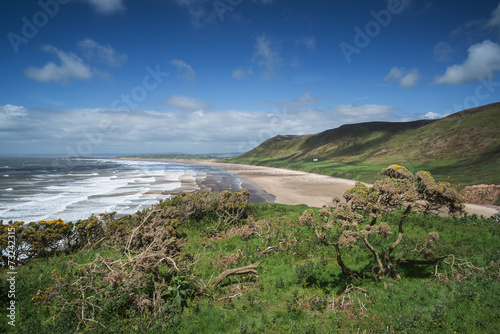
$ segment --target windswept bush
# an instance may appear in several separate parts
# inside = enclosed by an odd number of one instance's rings
[[[27,224],[23,222],[15,222],[11,221],[5,225],[0,223],[0,250],[3,258],[6,252],[15,255],[17,263],[23,263],[32,258],[39,257],[46,257],[55,252],[68,250],[72,242],[73,230],[73,224],[64,222],[60,219],[57,220],[34,222]]]
[[[103,238],[103,234],[104,230],[103,222],[96,216],[93,215],[88,218],[83,220],[80,220],[75,224],[73,237],[74,243],[74,248],[79,249],[83,248],[96,242]]]
[[[345,203],[339,203],[330,215],[328,208],[322,209],[321,214],[323,222],[315,227],[316,233],[322,241],[335,247],[337,254],[337,261],[345,275],[355,276],[355,273],[343,262],[340,246],[351,247],[361,240],[373,256],[376,264],[375,269],[375,275],[378,279],[388,275],[395,278],[399,277],[392,264],[401,263],[429,264],[438,262],[444,258],[422,259],[415,260],[403,258],[395,259],[391,257],[392,252],[399,246],[403,238],[403,225],[410,212],[415,208],[427,213],[437,213],[441,208],[446,208],[450,216],[457,218],[463,213],[464,205],[464,199],[447,183],[436,183],[429,172],[419,172],[414,175],[403,166],[392,165],[381,171],[382,178],[370,187],[358,181],[355,186],[344,193]],[[398,210],[403,210],[399,220],[396,238],[385,250],[377,250],[370,240],[375,234],[388,240],[393,233],[389,225],[381,220],[383,212]],[[421,253],[429,256],[433,254],[431,247],[440,236],[436,232],[431,232],[424,242],[424,247]],[[366,211],[369,215],[369,222],[365,223],[362,216],[357,210]],[[333,200],[338,204],[338,198]],[[309,216],[308,221],[313,220]]]
[[[181,224],[186,224],[193,223],[198,224],[203,222],[216,224],[216,229],[222,228],[225,229],[239,220],[248,216],[248,200],[250,196],[249,192],[245,190],[233,193],[227,190],[220,193],[212,192],[198,192],[191,194],[183,194],[166,200],[160,203],[157,208],[162,209],[165,214],[178,219]],[[166,210],[170,208],[170,211]]]
[[[69,243],[71,238],[73,227],[73,223],[65,223],[60,219],[49,221],[32,222],[25,226],[22,236],[23,241],[27,243],[29,246],[30,257],[44,257],[56,251],[64,250]]]

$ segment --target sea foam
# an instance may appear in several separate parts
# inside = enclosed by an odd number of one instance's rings
[[[86,218],[93,214],[115,211],[120,215],[135,212],[151,206],[188,182],[194,183],[198,179],[206,177],[206,173],[196,171],[188,165],[171,164],[160,162],[96,159],[92,161],[86,160],[77,163],[86,165],[85,171],[69,169],[65,174],[59,170],[50,172],[50,168],[33,168],[32,174],[26,174],[26,178],[17,180],[16,187],[3,188],[13,196],[1,198],[4,203],[0,207],[0,219],[6,220],[31,221],[49,220],[61,218],[65,221],[75,221]]]

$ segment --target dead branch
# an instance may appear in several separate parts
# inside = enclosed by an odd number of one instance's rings
[[[349,284],[351,285],[347,286],[346,291],[345,289],[344,294],[348,294],[350,291],[357,290],[361,291],[365,293],[368,293],[368,290],[363,289],[359,287],[354,286],[353,284]]]
[[[161,211],[162,210],[156,209],[158,210],[151,210],[143,220],[140,225],[133,229],[126,246],[125,248],[129,253],[130,251],[130,246],[134,235],[142,226],[148,219],[153,213]],[[129,257],[130,259],[130,254]]]
[[[268,253],[274,250],[276,250],[277,247],[275,246],[269,246],[269,247],[259,253],[259,255],[263,255]]]
[[[447,257],[452,257],[451,261],[447,261],[437,262],[435,270],[435,277],[439,280],[456,280],[461,281],[467,279],[471,277],[478,277],[492,274],[492,269],[498,269],[500,266],[500,262],[494,262],[492,261],[488,267],[478,267],[467,261],[462,259],[457,259],[454,255],[450,255]],[[448,266],[451,272],[450,276],[445,269],[445,273],[440,273],[438,268],[441,262]],[[497,274],[495,278],[500,279],[500,274]]]
[[[231,296],[229,296],[217,299],[220,300],[231,299],[239,297],[244,295],[241,293],[236,293],[235,295]]]
[[[169,257],[165,257],[161,259],[158,263],[159,264],[165,259],[171,261],[173,265],[174,268],[178,271],[179,271],[179,269],[176,265],[175,261],[171,258]]]
[[[252,274],[258,277],[258,272],[254,269],[257,269],[260,263],[256,263],[244,267],[229,269],[221,273],[210,286],[214,287],[221,283],[223,280],[229,276],[234,275]]]

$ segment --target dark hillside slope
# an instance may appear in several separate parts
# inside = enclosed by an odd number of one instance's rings
[[[492,104],[465,110],[434,121],[425,120],[399,123],[385,122],[374,122],[346,125],[314,135],[288,136],[279,135],[264,142],[254,149],[234,159],[234,162],[264,165],[303,170],[336,176],[353,178],[368,182],[374,179],[379,168],[394,163],[402,164],[412,169],[428,169],[439,179],[445,179],[459,186],[482,183],[491,183],[500,184],[500,103]],[[313,163],[312,159],[320,159],[321,163]]]

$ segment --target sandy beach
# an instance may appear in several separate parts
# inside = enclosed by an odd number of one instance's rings
[[[196,161],[197,164],[202,164],[222,168],[228,171],[252,182],[268,193],[274,196],[277,203],[293,205],[304,204],[314,207],[320,207],[333,204],[332,199],[335,196],[342,197],[343,192],[355,185],[355,181],[315,174],[298,171],[276,168],[257,166],[221,163],[206,161]]]
[[[190,160],[178,159],[174,160],[164,159],[157,159],[159,160],[202,165],[221,168],[242,178],[243,178],[243,187],[245,188],[245,179],[274,197],[276,203],[292,205],[305,204],[312,207],[321,207],[324,205],[333,205],[332,198],[336,196],[341,198],[344,191],[354,186],[356,181],[328,176],[285,169],[258,166],[222,163],[206,160]],[[483,215],[489,217],[499,211],[500,207],[471,204],[466,204],[466,211],[471,214]]]

